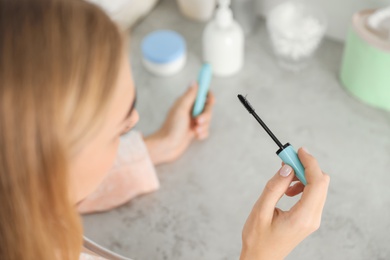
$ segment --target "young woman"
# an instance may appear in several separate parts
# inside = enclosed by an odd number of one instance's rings
[[[79,259],[82,242],[82,228],[75,205],[84,199],[100,184],[116,157],[120,136],[134,126],[139,116],[134,108],[135,91],[123,39],[115,24],[97,7],[78,0],[16,1],[0,0],[0,235],[0,259],[14,260],[31,259],[49,260],[58,259]],[[305,188],[300,182],[289,188],[295,177],[291,168],[285,164],[268,183],[249,216],[243,231],[243,246],[241,259],[282,259],[302,240],[319,227],[329,181],[329,177],[321,171],[315,159],[304,150],[300,148],[299,155],[304,166],[308,183]],[[176,144],[171,156],[182,151],[196,135],[202,139],[202,133],[196,133],[199,122],[191,120],[190,111],[196,92],[196,87],[192,87],[180,98],[168,121],[168,125],[180,124],[180,128],[173,127],[184,138]],[[276,208],[276,203],[284,193],[293,196],[302,192],[302,198],[290,211],[284,212]]]

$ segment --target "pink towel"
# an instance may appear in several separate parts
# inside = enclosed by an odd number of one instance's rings
[[[85,199],[78,204],[78,210],[81,214],[85,214],[109,210],[125,203],[137,196],[157,190],[159,187],[159,183],[154,166],[149,156],[147,148],[140,133],[133,131],[121,138],[117,159],[114,165],[98,188]]]

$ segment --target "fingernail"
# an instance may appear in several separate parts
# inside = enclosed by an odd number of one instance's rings
[[[279,174],[284,177],[285,177],[289,176],[292,171],[292,170],[291,166],[290,166],[286,164],[287,165],[285,165],[280,169]]]
[[[302,147],[302,149],[305,153],[310,154],[311,154],[306,147]]]
[[[201,124],[204,123],[205,119],[204,117],[199,117],[197,120],[197,122]]]

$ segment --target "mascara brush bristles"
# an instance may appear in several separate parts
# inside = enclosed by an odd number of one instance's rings
[[[239,94],[238,93],[238,97],[241,102],[248,111],[248,112],[252,114],[255,111],[251,105],[243,95]]]

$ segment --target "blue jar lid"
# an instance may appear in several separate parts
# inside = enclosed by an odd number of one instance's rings
[[[143,40],[141,46],[142,51],[144,58],[152,62],[160,64],[167,63],[174,61],[181,57],[185,53],[186,49],[186,44],[184,39],[181,35],[174,31],[168,30],[161,30],[150,33]]]

